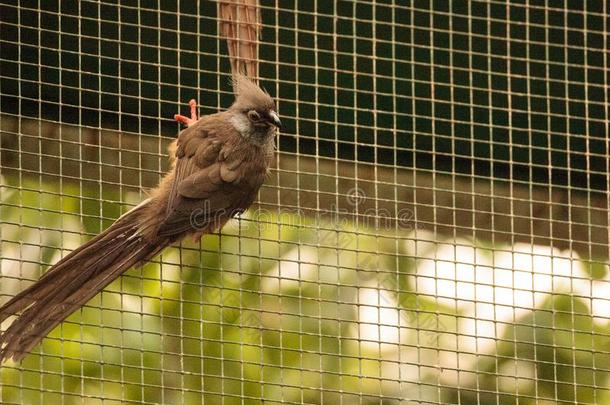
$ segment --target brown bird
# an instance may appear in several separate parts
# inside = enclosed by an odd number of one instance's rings
[[[17,295],[0,308],[0,323],[12,315],[18,316],[0,336],[0,364],[9,357],[18,362],[37,345],[50,331],[128,269],[151,259],[169,245],[189,235],[197,237],[218,230],[231,218],[249,207],[266,177],[273,156],[276,128],[282,127],[274,103],[269,95],[244,76],[236,76],[233,83],[237,98],[229,110],[198,118],[196,101],[190,100],[190,118],[176,114],[175,119],[187,125],[175,142],[175,158],[172,168],[149,198],[123,215],[106,230],[72,252],[53,266],[34,284]]]

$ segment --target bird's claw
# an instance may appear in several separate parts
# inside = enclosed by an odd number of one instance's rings
[[[186,125],[187,127],[193,125],[197,120],[198,122],[197,108],[197,104],[196,100],[192,99],[189,101],[190,113],[190,118],[179,114],[175,114],[174,117],[175,120],[182,123]]]

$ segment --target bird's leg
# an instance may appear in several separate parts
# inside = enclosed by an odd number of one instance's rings
[[[190,118],[187,117],[179,114],[175,114],[174,117],[175,120],[184,124],[187,126],[191,126],[192,125],[198,120],[197,109],[197,104],[196,100],[192,99],[189,101],[190,111]]]

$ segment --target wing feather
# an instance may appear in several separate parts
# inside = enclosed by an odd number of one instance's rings
[[[258,178],[257,174],[247,172],[251,170],[260,170],[245,163],[250,155],[242,150],[245,144],[238,133],[225,117],[206,116],[181,132],[177,141],[175,171],[175,175],[168,198],[165,219],[158,231],[160,235],[173,235],[193,230],[193,214],[199,215],[198,222],[207,228],[217,228],[210,224],[216,220],[221,227],[226,220],[252,203],[260,183],[254,186],[251,181],[242,181],[242,179],[252,180],[252,176]]]

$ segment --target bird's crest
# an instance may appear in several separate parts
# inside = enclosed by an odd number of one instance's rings
[[[232,76],[232,84],[236,98],[235,104],[245,108],[249,107],[251,108],[274,109],[275,103],[269,94],[244,75],[240,74]]]

